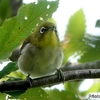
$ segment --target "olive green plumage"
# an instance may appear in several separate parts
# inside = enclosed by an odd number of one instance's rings
[[[23,73],[27,75],[29,74],[32,78],[37,77],[39,77],[49,75],[55,72],[56,70],[57,69],[61,67],[62,62],[63,58],[63,54],[62,49],[60,45],[60,43],[57,33],[56,27],[53,23],[49,22],[45,22],[41,24],[30,36],[26,38],[22,45],[20,51],[21,49],[21,54],[19,58],[18,59],[18,64],[19,68],[22,72]]]

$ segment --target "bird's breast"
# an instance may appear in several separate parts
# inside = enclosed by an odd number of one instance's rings
[[[61,67],[62,62],[63,58],[63,56],[62,49],[59,47],[55,49],[56,48],[50,48],[40,49],[34,46],[33,46],[29,43],[22,51],[22,55],[19,57],[18,62],[19,69],[25,74],[29,74],[33,77],[37,77],[44,76],[54,73],[57,68]]]

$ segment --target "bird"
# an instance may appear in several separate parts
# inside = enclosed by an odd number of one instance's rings
[[[17,60],[16,60],[20,71],[24,74],[27,75],[32,78],[36,78],[44,76],[51,75],[56,72],[57,69],[61,68],[61,67],[63,60],[63,49],[62,51],[60,40],[58,36],[57,29],[56,25],[54,23],[50,22],[43,22],[42,24],[38,26],[34,32],[26,38],[19,49],[20,53],[18,53],[19,55]],[[12,60],[11,56],[10,59]]]

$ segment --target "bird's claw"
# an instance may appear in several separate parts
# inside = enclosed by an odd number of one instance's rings
[[[64,75],[61,69],[57,69],[57,73],[60,80],[64,83],[65,79]]]
[[[28,76],[27,75],[26,79],[29,83],[31,88],[32,86],[32,80],[29,76],[30,76],[28,73]]]

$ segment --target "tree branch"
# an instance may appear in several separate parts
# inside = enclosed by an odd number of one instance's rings
[[[61,73],[63,74],[65,80],[63,81],[67,81],[78,80],[85,79],[89,78],[87,79],[94,78],[100,78],[100,69],[84,69],[82,70],[77,70],[67,71],[63,70],[65,71]],[[18,80],[20,81],[16,81],[4,82],[0,83],[0,92],[8,91],[21,90],[26,90],[27,88],[31,88],[31,87],[28,81],[26,80]],[[62,78],[61,77],[60,78],[58,74],[54,74],[54,75],[44,77],[35,79],[32,80],[32,87],[40,87],[46,85],[61,83],[62,82]],[[99,62],[100,64],[100,61],[98,61],[91,63],[79,64],[78,67],[86,66],[86,65],[90,67],[91,66],[92,68],[95,64],[95,67],[97,64],[99,68],[100,67]],[[75,66],[73,65],[74,68],[76,66],[77,68],[76,64]],[[72,67],[71,64],[70,67]]]
[[[63,72],[64,71],[76,70],[89,69],[100,69],[100,61],[95,61],[93,62],[89,62],[82,64],[74,64],[68,63],[66,64],[61,68]]]

